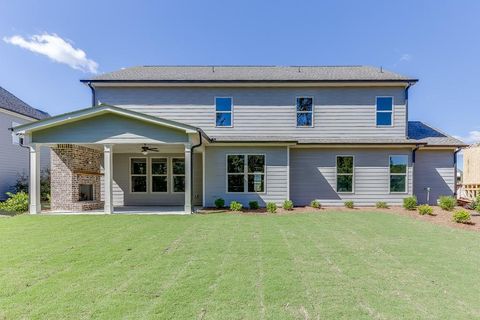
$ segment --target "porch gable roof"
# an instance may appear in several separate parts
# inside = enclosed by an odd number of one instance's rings
[[[96,107],[91,107],[59,115],[49,118],[13,127],[11,130],[17,134],[22,134],[32,132],[57,126],[109,113],[120,115],[125,117],[147,122],[174,129],[182,130],[186,133],[196,133],[200,130],[193,126],[174,121],[161,118],[110,105],[102,104]]]

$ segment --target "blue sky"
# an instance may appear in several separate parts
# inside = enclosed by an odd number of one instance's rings
[[[374,65],[419,78],[420,82],[411,89],[409,119],[424,121],[471,142],[480,138],[480,98],[479,92],[480,22],[480,1],[241,1],[85,1],[0,1],[0,85],[12,92],[33,106],[43,109],[53,115],[88,106],[90,102],[90,90],[77,80],[92,77],[92,72],[106,72],[133,65],[183,64],[352,65]],[[33,53],[32,36],[38,41],[49,41],[50,46],[45,53]]]

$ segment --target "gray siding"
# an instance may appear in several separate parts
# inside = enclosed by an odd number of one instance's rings
[[[416,158],[414,170],[414,192],[418,199],[419,203],[426,203],[427,196],[426,187],[431,187],[429,204],[436,204],[439,196],[444,195],[453,195],[455,182],[454,169],[453,151],[443,150],[421,150],[416,153]]]
[[[412,193],[412,182],[411,151],[407,149],[334,149],[309,148],[290,148],[290,193],[292,201],[297,205],[308,205],[312,200],[317,199],[323,204],[330,205],[342,205],[347,200],[353,200],[356,205],[373,205],[378,201],[385,201],[392,205],[401,204],[403,198]],[[389,155],[401,155],[399,154],[409,155],[407,193],[389,193]],[[336,155],[354,155],[354,193],[336,193],[336,159]]]
[[[405,138],[406,112],[403,88],[386,87],[382,88],[243,88],[97,88],[97,99],[102,102],[199,127],[212,136],[224,135],[228,136],[245,135],[284,136],[288,135],[307,138],[364,137],[379,136]],[[215,128],[214,96],[232,96],[234,105],[233,128]],[[296,115],[295,102],[297,96],[313,96],[315,105],[314,128],[296,128]],[[394,126],[386,128],[376,128],[375,96],[394,96]]]
[[[32,134],[32,138],[33,142],[42,143],[156,143],[160,142],[165,143],[169,143],[188,142],[188,136],[184,131],[160,126],[150,123],[113,114],[106,114],[42,130]]]
[[[288,198],[288,172],[287,147],[206,147],[205,162],[205,197],[206,207],[213,207],[215,199],[220,198],[225,199],[227,205],[232,201],[239,201],[246,207],[249,201],[257,200],[260,206],[265,206],[266,202],[275,202],[279,204]],[[227,193],[226,178],[226,158],[227,154],[265,154],[266,158],[266,193]]]
[[[5,113],[0,111],[0,200],[4,200],[6,197],[5,193],[8,191],[12,191],[11,187],[16,183],[17,177],[21,174],[29,175],[29,154],[28,150],[12,143],[12,135],[10,130],[7,130],[12,127],[12,122],[22,124],[30,122],[22,117],[22,118]],[[49,148],[41,148],[41,156],[40,160],[41,168],[44,169],[50,168],[50,152]]]
[[[149,158],[160,157],[165,157],[169,158],[168,167],[171,173],[171,158],[183,158],[185,154],[173,154],[153,153],[146,156],[141,154],[127,153],[118,153],[114,154],[113,165],[113,197],[115,206],[142,205],[184,205],[185,196],[184,193],[173,193],[171,186],[172,179],[170,173],[168,181],[168,193],[154,193],[150,192],[150,177],[147,178],[149,189],[147,193],[130,193],[130,187],[129,162],[131,157],[136,157],[140,158],[145,157]],[[193,201],[194,205],[201,205],[203,196],[202,183],[202,158],[201,154],[194,154],[194,188]],[[102,180],[102,200],[103,198],[103,178]]]

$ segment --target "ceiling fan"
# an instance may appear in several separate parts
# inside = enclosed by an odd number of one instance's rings
[[[158,148],[154,147],[149,147],[145,144],[141,147],[141,151],[143,155],[147,155],[149,151],[158,152]]]

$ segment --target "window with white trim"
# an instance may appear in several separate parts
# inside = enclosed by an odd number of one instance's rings
[[[232,127],[233,105],[232,98],[230,97],[216,97],[215,99],[216,117],[216,127]]]
[[[354,185],[354,156],[336,156],[336,184],[337,192],[348,193],[353,193]]]
[[[297,97],[296,100],[296,119],[297,127],[312,127],[313,125],[313,98],[311,97]]]
[[[155,193],[156,192],[168,192],[168,158],[151,158],[151,191]]]
[[[250,155],[241,155],[227,155],[227,192],[254,192],[261,193],[265,192],[265,155],[258,155],[254,154]]]
[[[16,145],[20,145],[21,144],[21,140],[20,136],[15,133],[12,130],[12,144]],[[11,126],[12,128],[17,126],[21,124],[12,121],[11,124]]]
[[[390,177],[390,192],[395,193],[405,193],[407,190],[407,181],[408,155],[392,155],[389,157]]]
[[[172,178],[173,192],[185,192],[185,159],[183,158],[172,158]]]
[[[130,169],[131,193],[143,193],[147,192],[147,158],[130,158]]]
[[[377,97],[376,100],[376,125],[379,126],[392,126],[393,120],[393,97]]]

